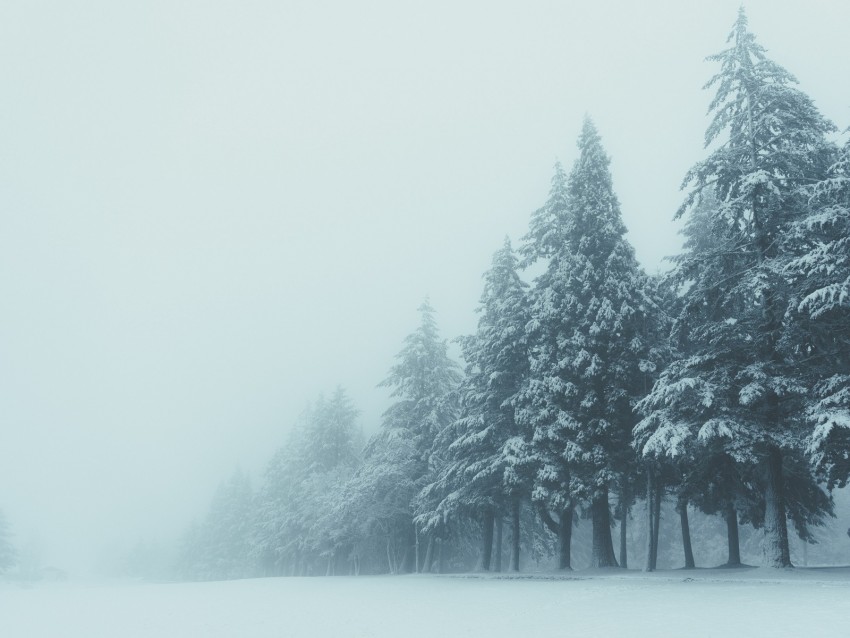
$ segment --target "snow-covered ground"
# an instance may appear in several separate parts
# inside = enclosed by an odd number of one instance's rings
[[[190,584],[46,584],[25,588],[8,584],[0,585],[0,635],[4,638],[120,638],[321,637],[438,637],[473,636],[525,638],[540,636],[794,636],[840,636],[850,631],[850,568],[779,571],[761,569],[674,571],[653,574],[577,572],[567,579],[539,574],[532,578],[495,578],[432,576],[333,578],[285,578]]]

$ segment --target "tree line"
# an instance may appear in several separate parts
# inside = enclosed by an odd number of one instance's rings
[[[502,570],[504,537],[509,538],[508,569],[519,570],[521,543],[532,552],[556,554],[560,569],[571,569],[573,531],[580,519],[589,521],[592,567],[628,567],[627,524],[636,505],[646,531],[646,570],[657,567],[661,501],[672,499],[679,514],[686,567],[694,567],[688,511],[698,510],[726,521],[727,566],[741,565],[739,524],[761,529],[764,565],[791,567],[790,532],[806,542],[833,512],[832,491],[850,478],[850,143],[836,144],[836,127],[821,114],[790,73],[770,59],[749,30],[742,8],[723,51],[710,57],[720,68],[705,87],[714,91],[705,139],[707,154],[684,177],[685,200],[675,216],[685,219],[683,249],[666,275],[648,276],[639,265],[626,234],[601,138],[592,120],[585,119],[578,140],[578,156],[569,171],[556,163],[546,203],[531,215],[529,229],[516,250],[507,238],[485,274],[476,333],[459,339],[464,368],[451,359],[428,301],[420,307],[421,324],[406,340],[384,383],[394,399],[377,433],[363,444],[353,404],[342,388],[312,405],[287,443],[273,457],[256,492],[241,473],[220,487],[207,519],[187,532],[178,563],[186,578],[224,578],[254,575],[424,572],[447,569]],[[539,274],[530,284],[522,276],[532,265]],[[619,520],[618,548],[611,533]]]

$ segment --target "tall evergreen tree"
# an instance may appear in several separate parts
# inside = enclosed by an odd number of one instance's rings
[[[608,159],[594,124],[587,118],[578,141],[579,155],[566,182],[564,211],[550,217],[557,220],[558,250],[545,248],[535,251],[548,258],[546,271],[536,282],[532,320],[529,325],[531,342],[531,379],[525,392],[521,417],[534,429],[534,443],[539,453],[537,495],[554,494],[553,482],[565,503],[572,497],[589,503],[593,528],[593,566],[616,566],[611,535],[609,492],[628,465],[632,454],[630,443],[634,422],[632,403],[642,391],[640,363],[648,357],[649,349],[644,334],[653,305],[646,291],[646,280],[625,237],[626,231],[612,184]],[[560,201],[561,187],[557,172],[550,201]]]
[[[441,339],[434,315],[435,311],[427,299],[418,309],[421,316],[420,327],[405,339],[405,343],[387,377],[379,386],[391,389],[391,397],[397,399],[384,414],[384,429],[404,429],[414,440],[422,461],[427,463],[435,438],[456,416],[456,390],[461,377],[458,365],[448,356],[448,347],[446,341]]]
[[[483,543],[481,567],[489,571],[494,521],[509,512],[513,518],[518,512],[517,502],[530,494],[530,472],[521,462],[525,455],[515,453],[530,443],[514,419],[516,397],[527,375],[528,361],[525,328],[529,318],[526,286],[517,273],[517,262],[508,239],[493,257],[491,268],[484,274],[485,284],[478,311],[480,315],[477,334],[460,339],[467,370],[459,391],[460,418],[438,436],[436,447],[442,457],[441,469],[435,480],[425,488],[425,502],[438,502],[437,506],[423,511],[419,518],[427,526],[435,526],[450,515],[465,514],[480,517],[483,523]],[[512,554],[518,556],[517,537]]]
[[[249,476],[237,468],[226,483],[221,485],[214,496],[207,519],[209,550],[209,565],[212,577],[216,579],[228,579],[241,578],[251,575],[249,556],[251,527],[253,520],[253,492]]]
[[[303,416],[302,421],[293,430],[286,445],[277,451],[267,467],[257,501],[257,512],[253,532],[252,556],[264,574],[332,574],[343,568],[353,541],[338,516],[336,507],[347,482],[357,467],[361,445],[356,410],[344,389],[338,386],[329,400],[321,395]]]
[[[184,536],[178,558],[177,570],[181,577],[193,580],[223,580],[248,577],[254,572],[249,558],[253,518],[253,494],[249,477],[237,469],[228,480],[221,483],[216,491],[207,514],[202,523],[193,523]]]
[[[300,495],[301,527],[308,530],[306,549],[313,562],[313,568],[318,574],[322,568],[327,576],[347,569],[347,562],[355,540],[337,513],[337,505],[343,494],[347,483],[357,467],[361,445],[356,421],[358,412],[343,387],[337,387],[330,399],[321,398],[309,413],[305,433],[306,463],[305,472],[299,487]]]
[[[563,252],[570,215],[568,203],[568,192],[567,175],[560,160],[555,165],[549,193],[547,200],[543,206],[533,212],[529,224],[529,232],[524,236],[521,251],[524,258],[521,265],[525,267],[538,260],[547,260],[556,256]]]
[[[324,472],[342,466],[351,467],[355,465],[358,452],[357,445],[358,435],[356,424],[358,412],[344,389],[339,385],[330,399],[320,396],[308,419],[306,435],[307,455],[312,471]]]
[[[709,59],[718,62],[721,68],[705,87],[717,87],[709,109],[713,116],[706,134],[706,145],[715,149],[689,172],[684,183],[692,187],[678,215],[697,207],[707,193],[716,194],[717,206],[711,215],[710,228],[716,236],[717,249],[688,251],[678,267],[691,274],[686,309],[699,317],[686,323],[693,354],[669,367],[653,391],[652,404],[655,410],[667,409],[665,419],[671,430],[696,428],[698,438],[707,444],[726,438],[735,448],[738,461],[761,467],[764,503],[765,563],[774,566],[790,566],[783,473],[783,452],[800,448],[802,431],[797,417],[804,388],[783,336],[786,330],[787,278],[781,274],[782,238],[791,223],[800,216],[806,203],[799,186],[820,177],[831,149],[824,136],[833,129],[804,94],[792,86],[795,78],[769,59],[750,31],[742,8],[729,39],[730,47]]]
[[[426,534],[427,547],[421,551],[418,529],[413,523],[415,501],[425,486],[433,481],[437,471],[434,445],[436,437],[457,418],[457,387],[461,377],[459,367],[448,355],[447,342],[441,339],[430,303],[426,300],[419,308],[421,319],[420,327],[408,336],[387,377],[379,386],[390,388],[395,401],[384,414],[381,431],[374,436],[366,446],[363,465],[353,480],[352,491],[364,503],[371,529],[385,534],[391,571],[418,571],[426,556],[430,556],[436,539],[433,533]],[[400,555],[396,558],[392,557],[397,548]]]
[[[342,525],[349,529],[356,539],[354,555],[359,565],[363,564],[367,571],[397,573],[412,569],[412,552],[415,541],[412,531],[413,501],[420,488],[418,484],[423,469],[415,443],[406,430],[399,428],[388,428],[382,430],[370,439],[365,448],[362,463],[345,486],[337,507]]]
[[[532,433],[533,443],[518,451],[525,467],[532,462],[535,472],[532,499],[542,520],[548,529],[559,538],[559,569],[571,569],[571,544],[576,505],[571,485],[569,468],[562,455],[566,443],[559,428],[537,428],[541,415],[549,412],[548,402],[553,398],[539,391],[538,380],[529,373],[529,378],[518,402],[517,417]],[[528,233],[524,236],[522,265],[526,267],[536,262],[544,262],[549,267],[536,280],[529,299],[533,301],[551,289],[558,270],[554,265],[564,251],[570,216],[567,189],[567,175],[559,160],[555,165],[548,198],[544,205],[532,213]],[[534,311],[526,329],[529,335],[529,348],[534,342],[532,336],[538,325]],[[556,317],[549,317],[550,323]]]
[[[688,294],[672,300],[666,305],[674,318],[670,331],[671,362],[662,372],[660,382],[648,396],[637,405],[644,417],[634,429],[635,444],[641,456],[665,464],[673,464],[681,467],[679,491],[680,499],[689,501],[706,513],[722,515],[727,522],[728,554],[727,567],[741,565],[738,526],[739,512],[752,501],[749,486],[741,471],[750,457],[740,451],[741,440],[730,431],[716,432],[710,419],[712,406],[706,403],[689,376],[679,383],[683,367],[700,351],[690,336],[693,326],[725,318],[720,301],[727,272],[739,259],[734,241],[724,235],[722,222],[718,221],[715,212],[720,204],[712,189],[707,188],[691,212],[683,230],[685,253],[674,258],[675,269],[666,276],[667,286],[674,291],[687,290]],[[701,429],[708,419],[709,427]]]
[[[291,430],[286,443],[275,451],[266,467],[257,497],[256,514],[252,536],[251,555],[260,573],[267,576],[298,573],[300,552],[305,530],[298,528],[298,523],[294,517],[303,479],[305,462],[303,424],[299,424]]]
[[[812,391],[807,408],[808,421],[813,426],[808,439],[808,448],[817,469],[830,488],[845,486],[850,478],[850,140],[848,140],[827,176],[808,191],[810,206],[806,217],[794,224],[788,239],[789,250],[794,255],[784,270],[794,277],[794,292],[790,313],[793,318],[799,365],[810,372]]]

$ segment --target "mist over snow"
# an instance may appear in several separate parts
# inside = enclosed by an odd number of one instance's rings
[[[610,173],[637,261],[650,275],[670,268],[663,258],[681,251],[680,223],[671,219],[684,199],[679,187],[687,170],[702,157],[710,93],[700,88],[715,70],[703,58],[721,49],[740,2],[462,3],[440,1],[414,6],[396,2],[148,1],[71,0],[64,2],[3,2],[0,10],[0,319],[0,506],[19,557],[77,575],[93,573],[141,541],[173,546],[192,520],[203,520],[218,485],[239,468],[258,486],[262,470],[310,404],[344,386],[365,437],[378,431],[390,390],[379,387],[420,318],[417,309],[428,296],[443,339],[475,332],[483,274],[507,234],[516,243],[527,233],[531,214],[545,203],[555,162],[572,166],[584,116],[591,115],[611,161]],[[752,25],[771,57],[792,71],[823,114],[843,129],[850,121],[846,82],[848,5],[824,0],[802,3],[754,0],[746,4]]]

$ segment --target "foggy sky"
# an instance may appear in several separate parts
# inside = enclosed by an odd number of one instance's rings
[[[45,560],[74,568],[96,556],[99,547],[174,536],[205,509],[216,484],[239,466],[257,475],[308,401],[342,383],[360,408],[364,429],[374,432],[388,397],[376,388],[418,319],[416,308],[428,294],[447,338],[474,331],[482,274],[506,233],[518,244],[532,211],[545,202],[555,159],[570,167],[584,113],[593,116],[611,158],[614,183],[638,258],[651,273],[680,248],[672,216],[683,198],[678,188],[687,169],[701,157],[709,93],[700,89],[717,68],[703,58],[722,49],[740,2],[435,2],[105,1],[7,2],[0,4],[0,501],[21,545],[36,533],[45,545]],[[846,87],[850,4],[835,2],[762,2],[747,2],[750,25],[772,58],[794,73],[822,111],[842,129],[850,123],[850,102]]]

